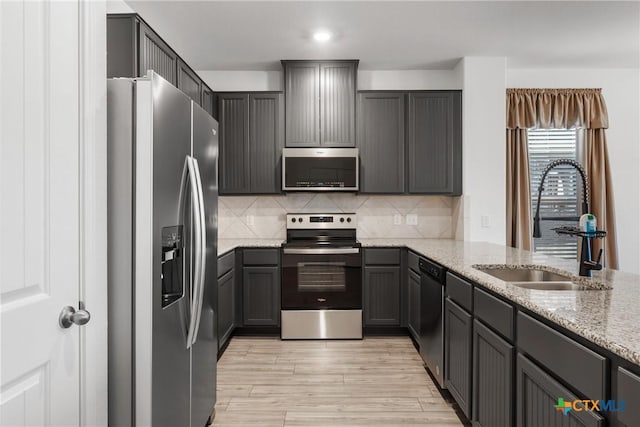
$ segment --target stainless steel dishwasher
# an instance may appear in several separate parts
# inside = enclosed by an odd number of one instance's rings
[[[419,262],[421,276],[420,299],[420,337],[419,344],[421,357],[441,388],[445,388],[444,379],[444,310],[444,290],[446,274],[446,269],[442,266],[431,261],[421,258]]]

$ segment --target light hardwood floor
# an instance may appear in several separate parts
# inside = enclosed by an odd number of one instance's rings
[[[452,406],[444,400],[423,367],[422,360],[408,337],[366,338],[361,341],[282,341],[276,338],[234,337],[218,363],[218,385],[215,426],[405,426],[462,426]]]

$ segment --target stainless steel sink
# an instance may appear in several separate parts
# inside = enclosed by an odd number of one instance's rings
[[[506,282],[571,282],[571,277],[540,269],[522,268],[505,268],[473,267],[476,269]]]
[[[474,267],[475,269],[490,275],[515,286],[526,289],[541,290],[581,290],[585,287],[573,283],[570,276],[548,271],[542,267],[531,266],[515,267],[505,265],[503,268],[490,266],[484,267],[479,265]]]
[[[526,289],[541,290],[582,290],[582,287],[571,282],[511,282],[512,285],[522,288]]]

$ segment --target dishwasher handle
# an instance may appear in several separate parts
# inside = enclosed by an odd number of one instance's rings
[[[438,264],[424,258],[420,258],[419,263],[420,271],[426,274],[437,281],[442,284],[445,282],[446,268]]]

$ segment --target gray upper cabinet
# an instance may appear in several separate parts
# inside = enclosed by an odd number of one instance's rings
[[[426,92],[413,92],[409,94],[407,154],[408,172],[408,187],[409,193],[427,194],[439,194],[460,195],[462,191],[462,174],[461,91],[428,91]]]
[[[360,193],[405,193],[405,94],[401,92],[360,92],[358,96],[358,130],[357,145],[359,149],[361,162],[360,167]]]
[[[176,53],[149,27],[140,21],[139,24],[139,64],[137,72],[137,76],[144,76],[150,69],[156,72],[161,76],[174,85],[178,82],[176,75],[178,58]]]
[[[351,61],[347,62],[338,62],[320,63],[320,103],[321,145],[325,146],[346,147],[353,147],[355,143],[355,104],[356,82],[356,62]]]
[[[320,92],[319,64],[311,62],[292,62],[285,64],[285,87],[286,145],[294,147],[316,146],[320,145],[320,108],[319,104]]]
[[[177,69],[177,88],[179,89],[200,105],[201,105],[201,88],[203,84],[199,77],[197,75],[185,62],[178,58]]]
[[[249,97],[249,143],[250,165],[250,194],[278,193],[281,191],[281,154],[284,140],[283,117],[283,102],[281,93],[251,93]]]
[[[201,100],[200,105],[213,117],[217,120],[218,119],[217,108],[217,99],[213,91],[204,84],[201,84]]]
[[[281,93],[267,92],[263,93],[219,93],[220,147],[219,194],[272,194],[281,192],[280,162],[283,143],[283,102]]]
[[[287,147],[312,147],[316,146],[339,147],[355,147],[355,100],[357,60],[349,61],[283,61],[285,77],[286,143]]]
[[[200,105],[213,117],[217,119],[216,105],[213,92],[200,78],[155,31],[146,24],[137,14],[107,14],[107,77],[140,77],[145,76],[148,70],[152,70],[178,88]]]
[[[219,96],[219,194],[238,194],[249,193],[249,142],[248,93],[226,93]]]

